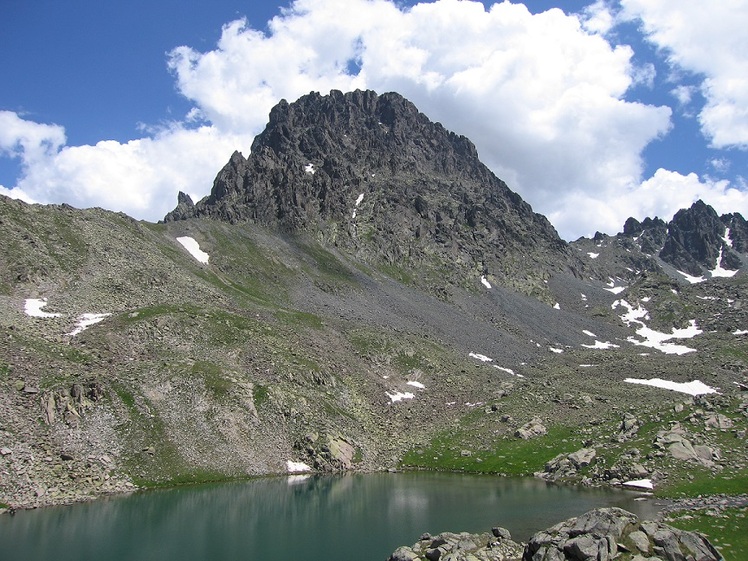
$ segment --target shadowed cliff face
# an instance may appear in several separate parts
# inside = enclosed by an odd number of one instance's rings
[[[460,285],[467,278],[489,275],[527,293],[543,293],[542,282],[551,271],[567,267],[570,260],[567,247],[545,217],[538,214],[481,163],[473,143],[453,133],[419,113],[415,106],[398,94],[361,91],[344,94],[335,90],[325,97],[314,92],[290,104],[282,100],[271,112],[267,128],[255,139],[248,159],[236,152],[216,178],[211,194],[193,206],[184,199],[165,221],[204,216],[230,222],[248,221],[299,234],[310,234],[373,265],[392,265],[443,279]]]
[[[733,249],[742,250],[748,229],[744,220],[740,214],[733,214],[719,217],[712,207],[699,200],[688,209],[683,209],[677,212],[668,226],[668,236],[660,254],[661,258],[678,269],[697,276],[702,274],[702,268],[712,271],[716,267],[723,267],[731,269],[738,269],[742,261]],[[738,242],[736,247],[734,241]]]

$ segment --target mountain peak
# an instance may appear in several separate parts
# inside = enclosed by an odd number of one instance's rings
[[[372,91],[341,92],[333,89],[328,96],[313,92],[292,103],[282,100],[271,111],[267,127],[254,139],[248,159],[236,152],[216,178],[210,195],[194,205],[190,213],[167,214],[166,221],[191,217],[211,217],[231,222],[246,221],[292,233],[312,235],[319,241],[355,255],[368,263],[394,265],[411,270],[427,267],[450,270],[449,278],[490,274],[528,292],[540,289],[549,267],[563,268],[568,262],[568,249],[546,218],[538,214],[480,161],[473,142],[428,119],[415,105],[397,93],[378,94]],[[519,273],[517,259],[534,264]]]

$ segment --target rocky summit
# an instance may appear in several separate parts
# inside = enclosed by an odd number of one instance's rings
[[[526,293],[543,294],[548,272],[573,266],[569,250],[545,217],[538,214],[481,163],[473,142],[432,122],[411,103],[395,92],[381,95],[371,91],[332,92],[326,97],[314,92],[291,104],[282,101],[272,109],[267,127],[254,141],[248,159],[236,152],[216,178],[210,195],[195,204],[181,193],[176,208],[165,217],[167,221],[205,216],[233,223],[249,222],[292,233],[306,232],[325,244],[344,250],[367,264],[392,266],[410,272],[423,286],[445,290],[452,284],[464,286],[484,275]]]
[[[480,162],[473,143],[432,122],[398,93],[332,92],[277,104],[246,158],[236,151],[216,177],[210,195],[197,202],[180,193],[177,207],[157,225],[99,209],[30,205],[0,196],[0,463],[0,504],[14,508],[67,503],[131,489],[270,474],[400,469],[434,469],[543,477],[547,481],[623,487],[669,496],[736,496],[748,484],[748,301],[746,297],[746,223],[738,213],[721,216],[701,200],[671,218],[629,218],[621,233],[563,242],[550,224]]]

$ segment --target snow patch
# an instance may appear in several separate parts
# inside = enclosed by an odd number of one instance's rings
[[[495,368],[499,370],[510,374],[519,378],[524,378],[523,374],[518,374],[513,370],[509,368],[503,367],[496,365],[491,365]]]
[[[619,287],[614,287],[606,288],[604,289],[614,294],[615,295],[617,295],[624,291],[628,287],[622,286],[617,286]]]
[[[492,286],[485,276],[481,276],[481,282],[487,289],[491,289],[492,287]]]
[[[209,259],[209,255],[200,249],[198,242],[194,238],[188,236],[176,237],[176,240],[198,261],[204,264],[208,264]]]
[[[413,387],[421,389],[425,389],[425,385],[420,382],[416,381],[408,381],[407,384]]]
[[[102,321],[107,317],[111,315],[110,313],[101,313],[97,314],[89,313],[85,313],[79,316],[78,321],[75,328],[69,333],[66,335],[73,336],[77,335],[89,327]]]
[[[386,395],[388,396],[392,403],[407,399],[412,399],[416,396],[410,392],[396,392],[392,394],[386,391]]]
[[[553,309],[560,310],[561,308],[560,309],[560,305],[558,302],[554,304]]]
[[[744,335],[748,334],[748,330],[737,330],[732,333],[735,335]]]
[[[592,259],[597,259],[595,258],[599,257],[599,253],[596,253],[590,252],[586,254]]]
[[[553,352],[554,353],[559,354],[564,352],[563,349],[551,347],[549,347],[549,351]]]
[[[61,313],[53,313],[45,312],[41,309],[47,305],[47,301],[46,297],[41,299],[26,299],[24,308],[26,315],[39,318],[50,318],[61,317]]]
[[[596,337],[596,335],[590,331],[586,330],[583,330],[583,333],[588,336],[591,337]]]
[[[476,353],[471,352],[469,355],[470,357],[474,358],[483,362],[493,362],[493,359],[484,355]]]
[[[726,228],[725,231],[724,235],[722,238],[725,243],[728,247],[733,248],[733,243],[731,239],[730,238],[730,228]]]
[[[304,170],[306,173],[314,175],[316,171],[313,164],[311,163],[307,163],[304,169]]]
[[[602,342],[598,340],[595,340],[595,343],[591,345],[583,344],[581,346],[586,348],[593,349],[602,349],[602,350],[614,348],[619,348],[619,345],[608,342]]]
[[[641,341],[629,336],[627,340],[633,344],[656,349],[666,354],[675,354],[680,355],[695,351],[695,349],[667,342],[671,339],[686,339],[694,337],[703,332],[696,326],[696,320],[690,320],[689,327],[681,329],[674,328],[670,334],[658,332],[649,328],[642,320],[649,318],[647,310],[640,305],[636,309],[623,299],[613,302],[612,309],[623,307],[629,310],[620,318],[629,326],[635,324],[639,326],[635,333],[645,341]]]
[[[695,396],[707,394],[717,393],[717,390],[697,380],[691,382],[683,383],[676,382],[655,378],[647,380],[643,379],[628,378],[623,381],[629,383],[638,384],[651,386],[663,389],[666,389]]]
[[[685,278],[685,280],[691,284],[695,284],[703,282],[706,280],[705,277],[701,276],[697,277],[696,276],[692,276],[682,271],[676,271]]]
[[[356,219],[357,213],[357,209],[364,197],[364,193],[361,193],[357,198],[354,205],[354,210],[352,214],[352,218]]]
[[[625,482],[621,485],[628,487],[640,488],[645,489],[653,490],[654,486],[651,479],[642,479],[638,480],[633,480]]]
[[[721,267],[721,264],[723,252],[723,248],[720,248],[720,251],[717,260],[715,269],[711,271],[711,277],[718,277],[729,278],[734,276],[738,271],[736,270],[728,270]]]
[[[312,472],[312,468],[303,462],[297,462],[290,460],[286,461],[287,468],[287,472],[292,474]]]

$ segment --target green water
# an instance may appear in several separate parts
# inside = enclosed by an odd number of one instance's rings
[[[658,510],[654,500],[636,501],[633,493],[551,486],[539,480],[451,474],[406,473],[311,477],[306,479],[274,478],[155,491],[101,500],[86,504],[18,512],[15,516],[0,516],[0,559],[72,561],[163,560],[278,560],[339,561],[361,560],[384,561],[397,546],[413,544],[423,532],[460,531],[483,532],[498,524],[509,529],[515,539],[524,541],[534,532],[598,506],[620,506],[647,518]]]

